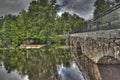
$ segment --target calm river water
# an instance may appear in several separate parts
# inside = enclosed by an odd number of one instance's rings
[[[58,49],[52,48],[46,49],[42,48],[44,49],[33,49],[27,50],[23,49],[7,50],[1,50],[0,53],[0,80],[85,80],[82,73],[79,69],[75,62],[73,60],[67,52],[67,51],[62,49]]]

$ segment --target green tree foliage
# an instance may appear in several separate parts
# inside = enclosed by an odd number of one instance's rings
[[[107,10],[111,7],[120,3],[120,0],[96,0],[95,4],[94,5],[96,8],[94,12],[94,16],[96,17],[100,14]]]
[[[57,11],[59,10],[59,6],[57,5],[56,4],[56,0],[36,0],[38,1],[33,1],[31,2],[28,10],[26,11],[23,10],[20,14],[16,16],[12,15],[5,16],[3,23],[3,27],[0,31],[1,34],[3,34],[2,39],[1,37],[2,41],[1,42],[4,47],[17,47],[21,44],[26,40],[30,38],[34,39],[35,38],[39,39],[46,42],[50,42],[52,41],[56,42],[60,42],[61,40],[58,35],[63,35],[66,31],[68,24],[72,27],[70,28],[73,29],[82,24],[83,24],[84,20],[80,18],[76,15],[73,15],[73,16],[68,13],[64,13],[61,18],[57,16]]]
[[[0,51],[1,52],[0,57],[0,61],[3,61],[4,63],[4,65],[7,71],[10,73],[15,70],[16,70],[20,73],[18,74],[24,75],[28,75],[29,79],[30,80],[37,80],[35,79],[42,80],[57,80],[59,79],[57,70],[57,66],[56,65],[64,64],[65,66],[69,66],[69,62],[73,60],[69,57],[71,56],[67,54],[66,50],[50,48],[51,49],[40,49],[32,50],[34,49],[27,50],[21,49],[23,50],[18,49],[10,50]]]
[[[95,4],[94,5],[96,8],[94,12],[94,15],[95,17],[100,14],[104,11],[108,9],[109,9],[110,5],[109,1],[105,0],[96,0]]]
[[[85,19],[81,18],[75,14],[74,15],[70,15],[70,14],[66,12],[62,14],[63,21],[64,19],[66,22],[67,23],[70,25],[72,30],[78,27],[79,27],[79,26],[84,24],[84,20]]]

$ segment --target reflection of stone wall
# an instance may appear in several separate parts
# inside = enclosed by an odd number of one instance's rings
[[[77,60],[76,63],[77,61],[79,66],[80,64],[80,66],[84,73],[85,73],[89,76],[90,80],[102,80],[101,77],[98,67],[94,62],[85,56],[81,56],[75,60]]]
[[[114,30],[116,31],[112,30],[114,31],[105,31],[91,32],[85,33],[71,34],[70,37],[70,44],[71,48],[70,46],[71,50],[70,48],[71,52],[72,52],[76,53],[77,43],[79,41],[81,46],[82,52],[85,55],[91,59],[95,62],[97,63],[99,60],[101,58],[105,56],[112,56],[117,59],[120,60],[120,30]]]
[[[90,61],[90,58],[87,57],[82,55],[78,57],[77,58],[74,54],[74,57],[73,57],[76,61],[83,71],[85,73],[87,74],[85,75],[88,75],[90,79],[91,80],[120,80],[120,75],[119,77],[120,73],[120,64],[98,64],[94,63],[91,59]]]
[[[120,80],[120,64],[101,64],[103,65],[100,64],[98,65],[99,69],[102,79],[103,80]]]

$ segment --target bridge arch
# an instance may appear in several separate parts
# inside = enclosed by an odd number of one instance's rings
[[[113,56],[103,56],[100,58],[99,59],[97,63],[106,63],[104,64],[110,63],[114,63],[119,62],[119,60]]]

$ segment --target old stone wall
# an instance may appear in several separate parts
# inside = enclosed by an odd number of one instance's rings
[[[120,29],[116,29],[118,30],[99,31],[93,32],[80,33],[72,34],[69,35],[69,47],[70,53],[72,53],[72,56],[73,54],[76,61],[82,68],[86,73],[89,76],[90,80],[119,80],[120,78],[120,60]]]
[[[113,59],[112,61],[112,63],[119,63],[120,57],[120,30],[115,30],[113,31],[107,31],[103,32],[105,31],[86,33],[72,34],[71,34],[69,39],[70,41],[70,50],[73,54],[73,51],[76,55],[78,53],[77,50],[79,48],[77,48],[79,44],[81,47],[81,53],[85,55],[91,59],[96,63],[98,63],[99,61],[100,60],[101,60],[100,62],[104,63],[111,63],[111,61],[105,61],[107,60],[103,61],[101,59],[101,58],[107,56],[109,59],[109,57],[113,57],[112,59],[114,58],[115,59],[117,59],[113,61]],[[108,34],[109,33],[110,33],[109,35],[112,35],[112,36],[110,37],[106,37],[108,36]],[[103,33],[105,34],[102,34]],[[112,34],[115,34],[113,35]]]

